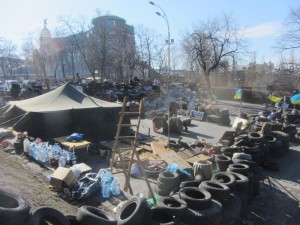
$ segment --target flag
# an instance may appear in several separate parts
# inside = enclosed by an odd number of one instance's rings
[[[282,98],[281,97],[277,97],[273,95],[269,94],[268,97],[268,99],[272,101],[273,102],[278,103],[276,102],[281,102]]]
[[[241,99],[243,90],[241,89],[237,89],[239,90],[236,90],[235,94],[234,99]]]
[[[293,96],[290,98],[292,104],[300,104],[300,94],[297,94]]]

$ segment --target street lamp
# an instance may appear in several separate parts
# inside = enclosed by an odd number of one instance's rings
[[[161,12],[156,12],[156,14],[164,19],[167,25],[168,33],[168,38],[167,42],[168,46],[168,68],[167,79],[167,83],[168,101],[168,141],[167,145],[169,150],[170,138],[170,108],[169,110],[170,104],[170,47],[171,43],[170,36],[170,31],[168,19],[166,14],[164,10],[158,5],[151,1],[150,0],[149,4],[153,5],[159,8],[163,14],[159,13]],[[173,40],[172,38],[172,42],[173,44]]]
[[[239,113],[240,115],[238,116],[241,116],[242,100],[243,95],[244,93],[244,89],[243,91],[244,87],[244,81],[243,76],[242,78],[240,74],[238,74],[239,77],[234,80],[238,82],[239,82],[240,86],[242,91],[240,99]]]

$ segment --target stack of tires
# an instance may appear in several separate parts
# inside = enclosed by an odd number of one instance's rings
[[[266,134],[266,135],[270,136],[274,138],[275,138],[275,142],[271,149],[270,150],[271,156],[278,158],[279,157],[283,157],[285,154],[289,149],[289,144],[290,138],[289,134],[285,133],[281,131],[271,131]]]
[[[228,109],[221,109],[220,112],[220,124],[222,125],[229,126],[231,121],[230,120],[229,113]]]
[[[187,214],[181,217],[181,221],[188,225],[195,225],[202,224],[213,225],[213,224],[217,225],[221,223],[222,219],[222,204],[212,198],[211,195],[208,191],[195,187],[186,187],[179,190],[179,198],[183,200],[187,203],[188,209]]]
[[[269,162],[271,154],[270,153],[271,146],[275,146],[275,141],[274,137],[270,135],[264,136],[257,132],[251,132],[247,134],[243,134],[235,138],[235,147],[222,147],[221,151],[222,155],[215,155],[215,161],[217,169],[221,172],[227,171],[241,174],[247,177],[249,185],[248,190],[248,202],[251,203],[253,196],[259,194],[260,187],[261,173],[261,166],[265,164],[265,162]]]
[[[177,188],[170,193],[170,197],[161,197],[157,202],[157,209],[154,211],[158,211],[160,216],[160,220],[155,219],[157,223],[153,223],[153,218],[151,224],[177,224],[196,225],[200,224],[211,225],[234,225],[240,223],[242,217],[243,219],[247,213],[248,194],[249,186],[248,178],[240,174],[237,174],[237,177],[244,177],[240,179],[229,172],[220,172],[213,175],[209,180],[198,174],[193,181],[182,181]],[[164,216],[167,220],[161,220]],[[163,209],[160,208],[163,204]],[[242,201],[240,198],[241,195]]]
[[[157,194],[161,196],[169,196],[171,192],[175,189],[179,187],[180,182],[180,178],[178,173],[168,172],[170,171],[166,171],[159,173],[157,181]]]
[[[225,172],[230,164],[232,163],[231,157],[225,155],[217,154],[219,155],[215,155],[215,161],[217,169],[221,172]]]
[[[177,224],[181,221],[181,217],[183,217],[187,215],[188,209],[187,203],[183,200],[179,198],[175,197],[162,197],[157,200],[156,204],[156,208],[152,208],[152,215],[151,224]]]
[[[221,172],[213,175],[211,180],[202,182],[199,187],[207,191],[213,196],[211,197],[221,203],[222,207],[222,220],[220,224],[225,225],[231,225],[235,224],[240,221],[241,202],[239,198],[234,194],[235,184],[235,177],[230,174],[225,172]]]
[[[248,204],[251,203],[253,198],[254,192],[253,193],[254,187],[254,182],[255,178],[253,173],[250,170],[250,166],[246,164],[242,163],[232,163],[234,164],[230,164],[228,168],[228,172],[232,173],[236,173],[244,176],[248,178],[248,186],[246,190],[247,190],[247,199]]]

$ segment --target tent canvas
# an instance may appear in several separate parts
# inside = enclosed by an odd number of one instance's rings
[[[20,101],[10,101],[6,109],[1,118],[1,124],[3,123],[7,126],[12,126],[14,130],[22,132],[27,131],[30,136],[48,139],[56,137],[65,136],[75,133],[83,133],[86,140],[94,141],[112,139],[115,135],[117,126],[119,119],[119,112],[121,111],[122,105],[101,100],[87,95],[79,91],[68,82],[52,91],[33,98]],[[129,134],[129,129],[123,129],[122,134]],[[126,123],[130,123],[130,120],[127,116]]]

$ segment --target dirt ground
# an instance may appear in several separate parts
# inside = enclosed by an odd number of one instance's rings
[[[300,196],[300,169],[299,165],[300,157],[300,147],[293,145],[283,158],[273,158],[272,161],[277,162],[280,167],[280,171],[274,172],[263,170],[262,175],[262,180],[260,184],[260,194],[253,198],[253,202],[249,207],[247,221],[247,225],[300,225],[300,208],[299,204]],[[52,172],[39,165],[25,156],[14,154],[10,151],[6,152],[0,149],[0,184],[1,188],[5,188],[22,196],[30,202],[32,209],[42,206],[49,206],[58,209],[66,215],[76,215],[78,208],[82,204],[88,204],[107,208],[108,205],[117,205],[121,200],[125,200],[126,196],[122,196],[115,201],[111,199],[105,202],[101,202],[100,193],[98,197],[87,203],[74,203],[67,201],[60,197],[58,193],[51,190],[47,180],[47,175],[51,174]],[[103,165],[107,165],[107,160],[93,161],[92,155],[88,161],[97,165],[95,172]],[[205,123],[202,123],[201,128],[205,130]],[[195,131],[191,131],[192,134],[196,132],[196,127]],[[208,134],[206,137],[209,138]]]
[[[44,175],[51,172],[46,170],[46,169],[29,160],[24,156],[8,153],[0,149],[0,184],[1,188],[11,191],[20,195],[27,200],[30,204],[32,209],[42,206],[50,206],[59,210],[66,215],[76,215],[78,210],[77,206],[73,206],[58,196],[57,192],[52,192],[48,186],[47,177]]]

